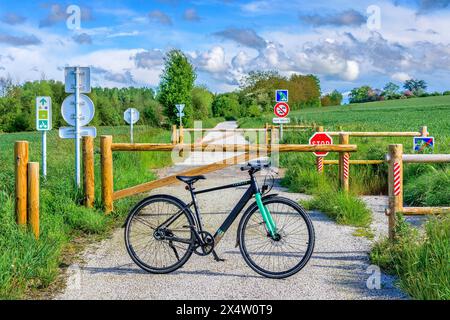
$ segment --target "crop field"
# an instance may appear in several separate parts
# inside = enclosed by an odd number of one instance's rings
[[[313,123],[324,126],[325,131],[418,131],[421,126],[426,125],[431,136],[435,138],[435,153],[450,153],[450,96],[418,98],[377,102],[330,107],[314,108],[291,112],[289,116],[294,123]],[[436,170],[444,181],[450,181],[448,166],[444,164],[422,165],[408,163],[405,167],[405,200],[416,205],[449,205],[450,199],[445,193],[450,188],[450,184],[437,182]],[[385,194],[387,190],[387,166],[385,164],[376,166],[351,166],[351,190],[358,194]],[[412,153],[413,142],[411,137],[350,137],[350,143],[358,144],[358,151],[351,155],[351,159],[383,159],[389,144],[399,143],[404,144],[404,153]],[[310,179],[301,179],[306,175],[305,170],[314,170],[315,158],[312,154],[282,154],[281,159],[281,164],[289,169],[285,181],[291,189],[296,190],[311,191],[314,185],[309,186]],[[412,184],[415,178],[423,175],[429,176],[429,184],[422,184],[424,189],[415,191],[421,193],[430,193],[437,187],[437,193],[441,195],[438,199],[430,199],[426,195],[419,199],[412,199],[408,190],[413,190]],[[305,131],[286,131],[284,137],[285,142],[306,143],[314,130]],[[263,127],[266,122],[270,124],[274,114],[268,114],[260,118],[244,118],[239,121],[240,127]],[[326,175],[335,180],[337,172],[337,166],[325,166]],[[337,154],[330,154],[325,159],[337,159]],[[302,181],[303,186],[296,182]]]

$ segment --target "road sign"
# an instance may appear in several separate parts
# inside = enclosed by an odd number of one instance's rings
[[[76,137],[76,131],[75,127],[63,127],[59,128],[59,137],[63,139],[75,139]],[[80,127],[80,136],[91,136],[95,138],[97,136],[97,132],[95,127]]]
[[[290,123],[290,118],[273,118],[273,123],[278,124],[286,124]]]
[[[124,113],[124,120],[129,124],[135,124],[139,119],[140,118],[140,114],[138,110],[134,108],[128,108]]]
[[[36,98],[36,129],[39,131],[46,131],[51,130],[52,126],[52,118],[51,97],[41,97],[41,96]]]
[[[90,67],[78,67],[79,73],[79,93],[91,93],[90,74]],[[65,67],[65,93],[75,93],[76,85],[76,71],[77,67]]]
[[[289,113],[289,106],[287,103],[283,102],[280,102],[276,104],[274,108],[274,113],[277,117],[282,118],[286,117]]]
[[[413,140],[414,148],[414,152],[421,153],[433,153],[434,147],[434,137],[414,137]]]
[[[276,90],[276,102],[288,102],[288,90]]]
[[[85,126],[91,122],[95,114],[95,110],[94,105],[91,99],[87,95],[80,94],[79,109],[79,126]],[[76,125],[76,115],[75,117],[76,112],[75,95],[69,95],[63,102],[61,107],[61,111],[63,118],[69,125],[74,126]]]
[[[329,145],[333,144],[333,140],[331,136],[324,132],[316,132],[309,140],[309,144],[312,145]],[[329,154],[327,153],[329,152],[314,152],[314,156],[315,155],[319,157],[324,157]]]
[[[184,111],[185,105],[186,104],[177,104],[176,106],[175,104],[177,111],[178,109],[178,112],[182,113],[183,109]]]
[[[180,114],[180,112],[176,114],[178,117],[182,117],[186,115],[182,112]]]

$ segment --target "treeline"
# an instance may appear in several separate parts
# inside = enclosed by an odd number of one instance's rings
[[[6,132],[25,131],[35,130],[35,102],[36,96],[50,96],[52,99],[52,107],[53,127],[56,128],[67,125],[61,115],[60,108],[63,101],[68,95],[65,92],[63,83],[51,80],[46,80],[27,82],[22,85],[16,85],[6,78],[0,81],[0,131]],[[87,94],[93,101],[96,108],[95,116],[93,120],[89,125],[98,126],[112,126],[125,124],[123,118],[123,114],[126,109],[132,107],[138,109],[141,115],[140,124],[159,125],[163,122],[162,108],[160,104],[156,99],[154,90],[147,88],[125,88],[121,89],[115,88],[93,88],[91,93]]]
[[[349,96],[349,103],[362,103],[366,102],[399,99],[406,99],[416,97],[438,96],[443,95],[450,95],[450,91],[438,92],[432,92],[430,93],[426,91],[427,87],[427,83],[423,80],[417,79],[408,79],[403,84],[403,91],[400,86],[392,82],[388,82],[382,89],[373,88],[367,85],[352,89]]]

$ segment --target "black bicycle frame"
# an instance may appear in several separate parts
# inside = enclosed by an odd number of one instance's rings
[[[251,179],[246,181],[205,189],[197,191],[191,186],[189,188],[190,193],[193,201],[188,204],[179,212],[161,224],[158,228],[166,228],[175,221],[178,217],[182,215],[185,209],[194,206],[194,213],[195,228],[193,228],[197,239],[203,245],[203,238],[199,236],[199,233],[203,231],[203,228],[199,211],[196,199],[196,195],[225,189],[238,187],[248,185],[250,186],[229,214],[222,224],[214,234],[215,245],[219,242],[225,233],[229,228],[242,210],[256,193],[260,192],[257,182],[253,175],[251,175]],[[186,239],[181,239],[177,237],[171,237],[171,240],[186,243],[190,242]]]

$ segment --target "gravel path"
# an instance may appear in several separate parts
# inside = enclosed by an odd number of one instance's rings
[[[372,273],[367,253],[370,249],[371,243],[367,238],[353,236],[355,228],[338,225],[319,212],[310,212],[316,234],[316,244],[314,254],[306,267],[294,276],[283,280],[275,280],[262,277],[251,270],[246,264],[235,246],[236,224],[228,231],[218,246],[217,251],[221,258],[225,258],[226,262],[215,262],[211,256],[203,257],[193,255],[183,268],[173,273],[165,275],[156,275],[145,273],[130,260],[125,248],[123,238],[123,229],[116,230],[110,238],[87,248],[81,259],[86,262],[81,266],[73,265],[68,269],[68,278],[67,287],[54,298],[59,299],[258,299],[403,299],[407,297],[394,286],[392,277],[381,274],[381,289],[368,289],[366,283]],[[225,215],[208,213],[228,211],[240,197],[245,190],[240,188],[199,195],[200,208],[205,212],[203,219],[207,229],[213,233],[224,219]],[[207,175],[207,180],[197,182],[198,187],[206,187],[239,181],[246,179],[246,173],[241,172],[238,165]],[[375,231],[379,234],[387,232],[382,226],[387,223],[383,212],[386,203],[386,198],[367,197],[365,200],[374,208]],[[178,184],[156,190],[152,193],[169,193],[189,201],[182,185]],[[296,200],[305,199],[305,195],[287,192],[277,185],[272,192]],[[170,168],[166,173],[169,174],[185,168],[186,164]]]

